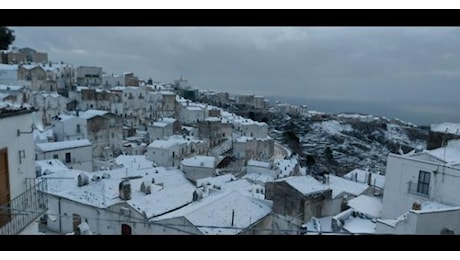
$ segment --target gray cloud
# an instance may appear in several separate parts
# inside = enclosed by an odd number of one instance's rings
[[[378,102],[405,109],[409,122],[411,116],[424,123],[439,120],[460,120],[451,113],[447,113],[445,103],[456,103],[460,92],[457,85],[460,78],[460,28],[452,27],[349,27],[147,27],[13,27],[16,34],[15,46],[28,46],[48,53],[51,60],[68,62],[77,65],[100,65],[109,73],[131,71],[145,79],[151,77],[155,80],[170,82],[182,75],[198,88],[264,94],[270,96],[291,97],[320,100],[327,102],[341,101],[360,102]],[[413,103],[418,105],[407,109],[407,104]],[[437,107],[427,114],[427,109],[433,106]],[[431,106],[422,106],[428,100]],[[375,111],[360,111],[371,113]]]

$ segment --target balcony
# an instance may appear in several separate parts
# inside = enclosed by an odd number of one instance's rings
[[[431,194],[431,188],[433,187],[429,186],[419,187],[418,183],[416,182],[409,182],[408,185],[408,193],[423,197],[428,198],[430,198]]]
[[[37,218],[47,211],[47,198],[46,194],[47,184],[45,179],[26,179],[27,190],[7,203],[0,206],[0,215],[1,219],[6,220],[3,225],[0,226],[0,235],[13,235],[17,234],[30,224]]]

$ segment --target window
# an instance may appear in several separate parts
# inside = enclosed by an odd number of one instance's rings
[[[77,124],[76,127],[76,132],[79,133],[81,132],[80,125],[81,124]]]
[[[65,154],[65,159],[66,157],[65,161],[66,163],[70,163],[71,161],[71,153],[69,152]]]
[[[430,172],[420,171],[419,174],[417,186],[417,192],[423,194],[428,195],[429,193],[430,176]]]
[[[53,159],[58,159],[58,154],[54,154],[53,157]]]

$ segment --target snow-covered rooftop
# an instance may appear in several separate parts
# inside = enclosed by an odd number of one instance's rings
[[[376,197],[372,197],[365,195],[361,195],[348,201],[348,206],[354,209],[354,211],[362,213],[370,217],[375,219],[380,217],[382,213],[382,207],[383,207],[381,199],[380,199]]]
[[[51,159],[49,160],[39,160],[35,161],[35,165],[41,168],[41,175],[45,175],[57,172],[69,170],[60,160],[56,159]]]
[[[272,205],[271,201],[257,199],[248,197],[236,191],[232,191],[216,195],[209,196],[199,201],[197,201],[185,207],[160,217],[154,220],[169,219],[179,217],[184,217],[199,229],[204,234],[221,235],[232,235],[240,233],[263,218],[270,214]]]
[[[447,146],[431,150],[425,150],[424,152],[429,154],[449,164],[459,164],[460,162],[460,140],[449,140]],[[415,157],[418,154],[414,154]]]
[[[54,134],[53,129],[48,129],[43,132],[37,131],[39,130],[34,129],[33,134],[34,142],[38,143],[43,142],[41,143],[46,142],[44,143],[48,142],[48,138],[53,138],[54,136]]]
[[[187,158],[182,160],[181,163],[182,165],[190,167],[196,167],[211,168],[215,168],[216,158],[212,156],[195,156],[193,157]]]
[[[207,117],[206,116],[205,121],[213,122],[217,122],[221,121],[221,119],[217,117]]]
[[[192,201],[192,195],[195,188],[184,176],[182,172],[176,169],[168,170],[162,167],[152,167],[148,168],[122,168],[111,170],[107,170],[91,173],[73,170],[60,171],[43,177],[48,179],[48,193],[80,203],[100,208],[104,208],[123,201],[119,197],[119,185],[121,181],[127,177],[130,178],[131,192],[131,199],[126,202],[137,211],[148,218],[154,217],[165,213],[188,204]],[[86,174],[91,180],[89,184],[79,187],[77,185],[77,176],[81,173]],[[152,192],[149,194],[143,193],[140,189],[142,183],[150,183]],[[92,178],[99,175],[98,179]]]
[[[356,217],[350,216],[349,218],[345,220],[343,227],[343,229],[353,234],[370,234],[375,233],[376,225],[376,223],[371,220],[366,218]]]
[[[92,144],[87,139],[84,139],[80,140],[73,140],[56,142],[44,143],[37,143],[36,145],[42,152],[46,152],[59,150],[76,148],[80,147],[91,146]]]
[[[24,88],[23,86],[13,85],[6,85],[0,84],[0,91],[3,92],[8,92],[19,91]]]
[[[366,184],[358,183],[339,177],[331,175],[329,175],[329,184],[328,186],[333,190],[332,195],[333,198],[335,198],[344,192],[352,195],[357,196],[361,195],[369,186]]]
[[[115,163],[121,166],[129,168],[134,168],[138,169],[151,168],[153,167],[153,163],[152,161],[147,159],[144,155],[121,155],[116,158],[115,159]]]
[[[18,69],[18,65],[8,64],[0,64],[0,70],[16,70]]]
[[[250,180],[254,182],[258,182],[263,183],[270,182],[275,180],[274,171],[269,171],[265,172],[248,172],[245,176],[244,174],[244,178]]]
[[[102,116],[110,112],[102,110],[86,110],[88,111],[80,112],[79,111],[79,116],[83,118],[88,119],[92,118],[96,116]]]
[[[324,185],[312,177],[310,176],[292,176],[294,177],[290,177],[280,180],[276,180],[279,181],[284,181],[304,195],[309,195],[307,194],[315,193],[327,190],[328,188]]]
[[[150,148],[154,148],[167,149],[173,146],[183,144],[194,142],[203,142],[202,140],[196,139],[192,137],[188,137],[184,138],[183,136],[177,135],[172,135],[174,136],[170,136],[165,140],[156,140],[152,142],[152,143],[147,146]]]
[[[198,106],[188,106],[187,105],[186,110],[193,111],[202,111],[202,108]]]

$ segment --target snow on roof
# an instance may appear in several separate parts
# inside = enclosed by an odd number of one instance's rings
[[[193,192],[195,191],[195,187],[190,183],[184,183],[184,184],[173,188],[165,189],[156,192],[152,192],[151,194],[138,197],[138,198],[129,200],[128,203],[129,205],[138,211],[149,219],[154,217],[159,216],[170,211],[181,207],[193,201]]]
[[[431,150],[427,150],[423,151],[449,164],[456,164],[460,163],[460,140],[449,140],[447,146]],[[415,153],[414,156],[416,155]]]
[[[34,129],[33,132],[34,143],[35,142],[48,142],[48,138],[53,138],[54,136],[54,134],[53,129],[48,129],[43,132],[37,131],[39,130]]]
[[[29,104],[27,103],[22,104],[14,103],[7,101],[2,101],[4,102],[0,102],[0,115],[5,114],[28,110],[28,111],[32,112],[34,108]]]
[[[263,218],[270,214],[272,206],[272,202],[248,197],[236,191],[232,191],[216,195],[209,196],[203,199],[171,213],[164,215],[156,220],[169,219],[179,217],[184,217],[198,228],[204,234],[210,234],[215,235],[219,234],[226,235],[232,235],[240,233]]]
[[[113,87],[109,90],[118,91],[122,91],[127,89],[127,87],[125,86],[117,86]]]
[[[271,167],[271,163],[270,162],[266,162],[254,160],[250,160],[247,162],[247,166],[252,166],[256,167],[269,168]]]
[[[383,207],[381,199],[380,199],[376,197],[372,197],[365,195],[361,195],[348,201],[348,206],[354,209],[354,211],[362,213],[366,215],[371,218],[375,219],[380,217],[382,213],[382,207]]]
[[[147,217],[161,214],[173,209],[179,204],[179,207],[191,202],[194,186],[185,178],[183,173],[177,169],[167,170],[161,166],[156,168],[152,167],[148,169],[144,168],[121,168],[108,171],[107,170],[91,173],[83,172],[91,178],[94,176],[104,176],[104,173],[109,174],[111,178],[102,179],[94,181],[92,179],[89,184],[79,187],[77,185],[77,176],[84,171],[69,170],[57,172],[43,177],[48,179],[48,188],[47,192],[54,195],[66,198],[73,201],[100,208],[105,208],[114,204],[122,201],[119,197],[119,184],[125,177],[131,177],[130,181],[131,187],[131,199],[126,202],[141,214],[145,214]],[[152,178],[156,181],[152,186],[152,193],[148,195],[140,191],[140,187],[143,182],[152,182]],[[185,195],[190,193],[190,198]]]
[[[258,172],[249,172],[248,174],[244,175],[244,178],[250,180],[254,182],[259,182],[263,183],[270,182],[275,180],[275,176],[274,176],[273,172],[264,172],[266,173]]]
[[[335,198],[344,192],[357,196],[361,195],[369,186],[366,184],[358,183],[339,177],[331,175],[329,175],[329,187],[333,190],[332,194],[332,198]]]
[[[159,91],[160,94],[165,95],[176,95],[176,94],[170,91]]]
[[[237,142],[245,142],[250,141],[255,139],[254,137],[242,136],[239,137],[235,139]]]
[[[87,139],[84,139],[80,140],[73,140],[56,142],[44,143],[37,143],[36,145],[42,152],[46,152],[59,150],[76,148],[80,147],[91,146],[92,144]]]
[[[304,224],[307,228],[307,235],[312,234],[321,233],[319,232],[332,233],[332,226],[331,228],[332,222],[332,216],[329,216],[320,218],[312,217],[308,222]]]
[[[86,110],[88,111],[80,112],[79,111],[79,116],[86,119],[90,119],[96,116],[102,116],[110,112],[102,110]]]
[[[152,143],[148,145],[148,148],[154,148],[167,149],[173,146],[183,144],[188,144],[194,142],[203,142],[202,140],[196,139],[192,137],[188,137],[184,138],[183,136],[177,135],[168,136],[166,140],[156,140],[152,142]]]
[[[354,181],[356,177],[356,182],[358,182],[366,184],[368,183],[369,173],[368,171],[359,169],[354,169],[342,177],[348,180]],[[371,174],[371,185],[384,189],[385,180],[385,176],[372,173]]]
[[[262,199],[264,199],[265,195],[261,192],[264,190],[264,186],[257,184],[249,182],[247,179],[235,179],[221,184],[221,190],[228,191],[237,191],[247,196]]]
[[[0,70],[16,70],[18,69],[18,65],[10,64],[0,64]]]
[[[153,121],[152,126],[164,128],[162,127],[165,127],[169,125],[167,123],[159,122],[154,122]]]
[[[225,174],[223,175],[217,176],[204,178],[202,179],[196,180],[196,186],[198,187],[208,183],[212,185],[221,185],[227,182],[229,182],[236,179],[236,177],[231,174]]]
[[[410,210],[411,212],[420,213],[425,213],[438,212],[454,210],[460,210],[460,206],[452,206],[448,205],[433,201],[426,201],[421,204],[421,210]]]
[[[60,119],[55,121],[57,122],[62,121],[66,121],[72,119],[74,119],[79,118],[73,115],[62,114],[60,115],[59,116]]]
[[[306,195],[319,192],[324,191],[328,189],[328,187],[327,187],[312,177],[310,176],[292,176],[294,177],[289,177],[284,179],[278,180],[276,181],[284,181],[304,195]]]
[[[13,85],[2,85],[4,84],[0,85],[0,91],[18,91],[24,88],[23,86]]]
[[[369,219],[368,219],[357,217],[350,216],[349,218],[345,220],[345,222],[343,226],[343,229],[353,234],[370,234],[375,233],[376,225],[376,223]]]
[[[46,92],[42,92],[38,93],[38,94],[44,97],[50,97],[57,98],[61,97],[66,98],[62,96],[56,92],[50,92],[52,93]]]
[[[262,122],[254,121],[254,120],[242,117],[236,117],[238,118],[234,118],[233,121],[235,124],[248,125],[254,125],[263,126],[267,125],[266,123]]]
[[[187,158],[182,160],[181,163],[182,165],[190,167],[196,167],[211,168],[215,168],[216,158],[212,156],[195,156],[193,157]]]
[[[187,106],[186,109],[192,111],[202,111],[202,108],[198,106]]]
[[[158,121],[159,122],[165,123],[167,124],[171,124],[177,121],[175,118],[165,117]]]
[[[63,171],[69,170],[68,169],[60,160],[56,159],[51,159],[49,160],[39,160],[35,161],[35,165],[40,167],[41,169],[41,173],[42,175],[45,174],[53,173]]]
[[[153,167],[153,163],[152,161],[147,159],[144,155],[121,155],[116,158],[115,159],[115,163],[124,167],[131,168],[143,169],[146,168],[151,168]]]
[[[217,117],[207,117],[206,116],[205,121],[213,122],[217,122],[221,121],[221,119]]]
[[[456,123],[446,122],[445,123],[435,124],[431,124],[431,131],[435,132],[446,133],[455,134],[459,135],[460,133],[460,123]]]

